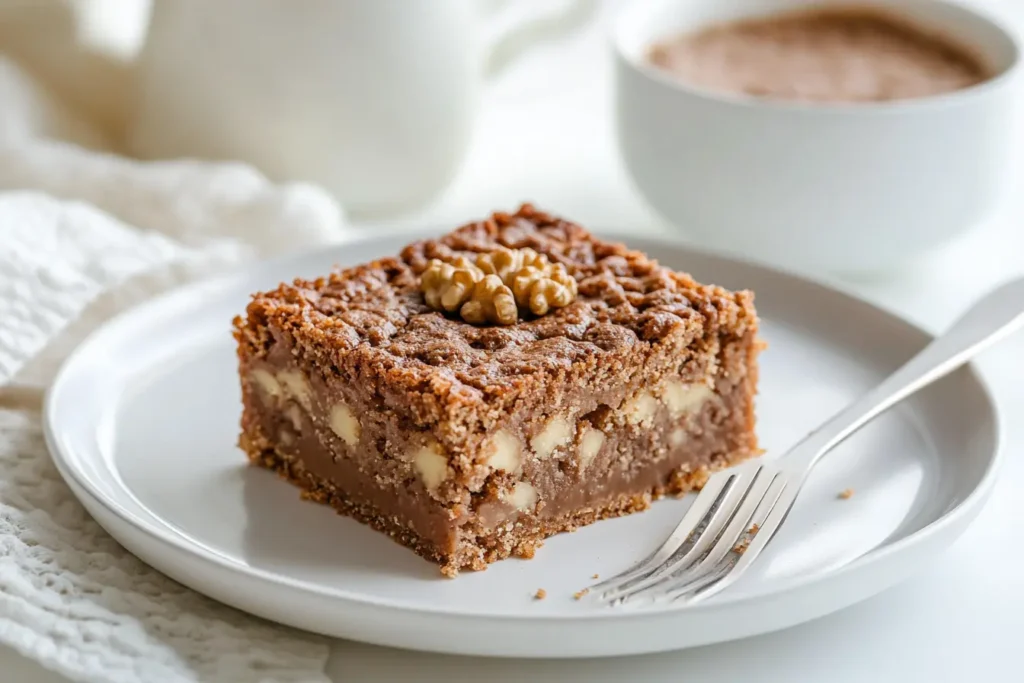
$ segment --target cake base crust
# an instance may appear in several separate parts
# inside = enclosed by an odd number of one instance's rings
[[[703,466],[694,471],[675,471],[665,484],[641,493],[631,493],[613,497],[596,506],[577,509],[557,517],[549,518],[528,517],[458,544],[453,553],[444,553],[397,520],[381,513],[375,506],[354,500],[328,480],[308,470],[297,457],[279,452],[262,437],[254,439],[243,438],[240,445],[246,452],[251,463],[274,472],[281,478],[300,488],[302,498],[332,507],[338,513],[365,524],[440,566],[441,574],[452,579],[462,570],[484,571],[488,564],[512,557],[531,559],[546,538],[600,521],[647,510],[655,500],[668,496],[680,497],[703,486],[714,472],[736,464],[757,454],[744,451],[726,455],[711,467]]]

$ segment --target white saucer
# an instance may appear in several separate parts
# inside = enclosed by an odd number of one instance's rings
[[[440,578],[436,568],[384,537],[324,507],[299,500],[298,491],[265,471],[251,468],[235,445],[240,408],[230,319],[244,308],[250,293],[292,278],[326,273],[333,263],[352,264],[397,251],[409,236],[392,236],[261,264],[227,278],[181,290],[124,314],[101,329],[70,356],[45,402],[47,438],[58,468],[90,512],[122,544],[159,570],[211,597],[263,617],[316,632],[390,646],[466,654],[535,657],[586,657],[659,651],[745,637],[810,620],[869,597],[935,560],[978,513],[993,483],[999,444],[996,411],[986,389],[971,368],[958,372],[868,426],[819,466],[786,524],[757,565],[737,585],[704,603],[685,608],[611,609],[571,597],[593,579],[620,571],[656,547],[681,515],[689,500],[660,502],[650,511],[550,539],[531,561],[509,560],[452,581]],[[768,349],[763,355],[758,431],[769,454],[777,454],[887,374],[929,341],[926,333],[870,305],[826,287],[763,268],[697,253],[669,242],[628,237],[629,243],[707,282],[755,290]],[[542,587],[548,594],[543,601],[531,597]],[[848,500],[837,497],[845,489],[855,490]]]

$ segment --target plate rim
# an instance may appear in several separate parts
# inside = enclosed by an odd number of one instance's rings
[[[67,377],[73,372],[79,358],[141,312],[156,311],[170,303],[196,301],[202,292],[224,292],[257,273],[308,259],[323,251],[404,238],[416,239],[438,234],[438,228],[392,229],[379,236],[360,236],[238,266],[225,273],[173,288],[116,314],[88,334],[64,360],[45,393],[42,415],[43,436],[57,470],[78,499],[82,492],[114,518],[168,549],[229,572],[238,572],[253,580],[318,597],[349,602],[360,608],[382,609],[416,616],[512,622],[558,623],[624,621],[706,613],[763,600],[782,598],[793,592],[833,580],[919,545],[961,521],[971,522],[992,490],[1005,455],[1004,428],[999,407],[983,374],[973,362],[963,368],[981,392],[992,427],[993,450],[975,487],[957,505],[923,527],[894,542],[874,548],[836,569],[779,581],[771,591],[737,596],[721,595],[706,603],[641,610],[582,611],[578,613],[496,614],[411,605],[397,600],[327,587],[244,564],[219,554],[180,532],[170,522],[152,523],[95,488],[75,464],[76,456],[65,453],[55,425],[55,407]],[[594,235],[626,243],[637,242],[674,248],[704,260],[719,261],[796,281],[801,287],[822,290],[868,307],[929,342],[935,335],[896,312],[872,302],[827,278],[817,279],[794,271],[698,247],[674,237],[595,229]],[[159,520],[159,516],[140,503],[141,508]]]

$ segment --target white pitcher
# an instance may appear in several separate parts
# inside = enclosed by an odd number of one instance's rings
[[[548,0],[504,2],[504,26],[497,29],[480,24],[481,0],[154,0],[149,31],[137,65],[139,96],[128,148],[145,158],[185,156],[248,161],[276,180],[309,180],[330,189],[349,211],[361,214],[400,210],[427,202],[450,182],[467,150],[487,61],[496,45],[522,44],[533,27],[561,28],[586,15],[585,0],[558,2]]]

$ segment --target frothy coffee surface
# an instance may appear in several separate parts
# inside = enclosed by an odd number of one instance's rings
[[[916,98],[959,90],[985,81],[990,75],[982,62],[961,46],[924,32],[898,18],[870,9],[840,8],[780,15],[719,25],[655,45],[650,52],[649,61],[697,87],[778,99],[826,102],[868,102]]]

